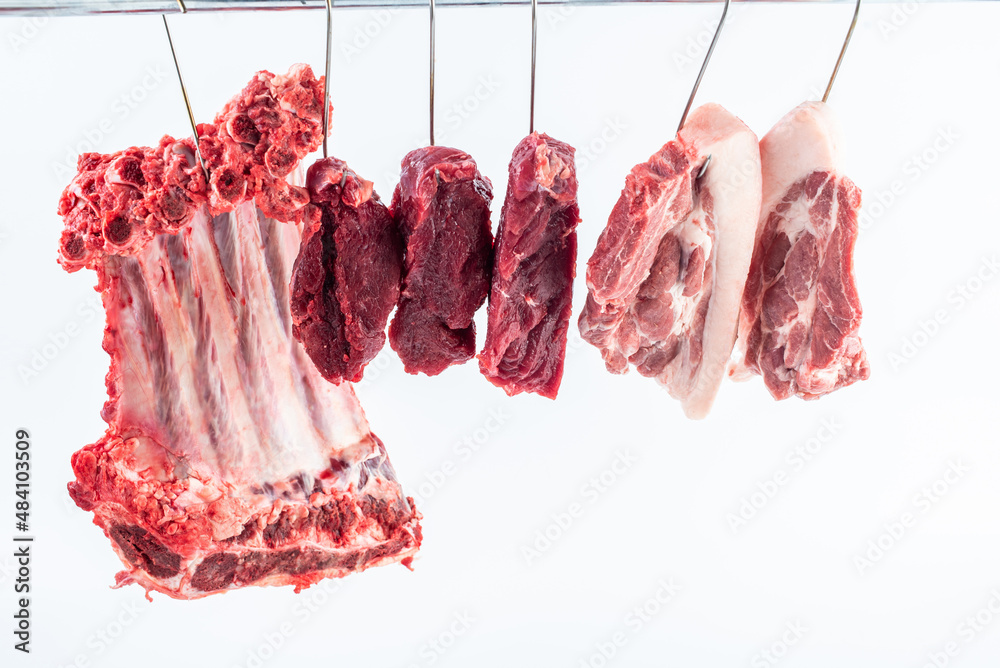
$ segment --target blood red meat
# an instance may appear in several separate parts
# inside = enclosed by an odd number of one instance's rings
[[[518,143],[510,163],[508,186],[497,235],[489,305],[486,342],[479,356],[481,372],[493,383],[512,395],[522,392],[532,392],[555,399],[561,381],[568,324],[572,306],[572,283],[574,278],[577,246],[575,228],[580,223],[573,148],[544,134],[533,133]]]
[[[403,285],[397,310],[389,329],[390,344],[400,357],[407,372],[435,375],[451,365],[465,362],[475,355],[475,329],[472,318],[488,296],[493,255],[489,205],[492,199],[492,184],[480,174],[475,162],[468,154],[453,148],[432,146],[412,151],[403,158],[400,182],[394,192],[391,208],[405,243]]]
[[[301,248],[292,272],[291,309],[294,336],[301,342],[322,375],[331,382],[360,381],[365,366],[384,346],[386,322],[398,299],[402,259],[402,242],[388,209],[374,192],[372,183],[361,178],[337,158],[328,158],[316,162],[308,170],[307,183],[312,203],[306,208],[306,219]]]
[[[261,72],[212,124],[199,127],[212,177],[207,189],[190,140],[163,139],[157,148],[134,148],[111,155],[86,154],[79,159],[79,173],[63,193],[59,210],[65,221],[59,260],[67,270],[95,269],[107,317],[103,346],[111,357],[103,416],[109,427],[101,439],[73,454],[71,496],[105,532],[126,568],[116,578],[186,600],[250,585],[293,585],[299,590],[325,578],[399,561],[408,564],[421,543],[419,515],[402,492],[380,440],[373,435],[349,384],[326,383],[293,337],[288,295],[291,269],[301,241],[299,218],[308,199],[306,191],[286,182],[302,157],[317,148],[321,135],[322,84],[306,66],[295,66],[286,77]]]

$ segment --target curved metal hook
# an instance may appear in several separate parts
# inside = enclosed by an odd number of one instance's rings
[[[695,97],[722,30],[729,8],[730,0],[724,0],[724,8],[711,43],[708,50],[690,95],[678,126],[678,132],[681,130],[691,109]]]
[[[840,68],[842,62],[857,23],[861,4],[861,0],[857,0],[856,6],[851,24],[828,84],[822,100],[825,104],[829,96],[833,85]]]

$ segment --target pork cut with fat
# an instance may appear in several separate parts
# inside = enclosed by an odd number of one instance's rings
[[[207,188],[190,140],[163,139],[157,148],[134,148],[110,155],[86,154],[80,157],[78,173],[62,195],[59,211],[65,221],[59,261],[69,271],[94,268],[107,316],[103,347],[111,357],[103,416],[109,427],[102,438],[74,454],[70,495],[104,531],[127,569],[117,575],[117,584],[135,583],[183,600],[251,585],[294,585],[297,590],[324,579],[391,562],[409,563],[421,543],[419,515],[402,493],[380,440],[373,435],[349,384],[333,385],[322,378],[293,336],[289,300],[291,269],[300,245],[301,215],[309,194],[286,181],[304,155],[316,149],[321,137],[322,84],[306,66],[295,66],[286,77],[260,72],[211,124],[199,125],[199,135],[211,177]]]
[[[751,255],[761,196],[760,159],[756,136],[741,121],[717,104],[707,104],[693,111],[678,136],[649,159],[632,170],[587,267],[588,298],[579,321],[582,337],[600,349],[609,372],[625,373],[631,363],[641,375],[655,377],[681,403],[687,417],[703,418],[711,408],[734,345],[741,298]]]
[[[763,171],[763,204],[753,258],[744,292],[737,350],[731,374],[738,379],[759,372],[772,395],[779,400],[794,395],[811,400],[870,376],[870,367],[858,333],[862,311],[854,279],[853,258],[861,199],[860,189],[840,173],[840,136],[830,108],[823,102],[805,102],[780,120],[760,142]]]
[[[481,370],[488,379],[512,396],[521,392],[532,392],[555,399],[562,376],[568,324],[572,306],[572,285],[575,274],[576,250],[576,227],[580,223],[573,148],[544,134],[532,133],[517,145],[510,163],[508,186],[497,234],[489,305],[486,342],[479,356]]]
[[[306,221],[301,248],[292,271],[291,307],[294,337],[300,341],[322,375],[331,382],[361,381],[364,367],[384,346],[387,320],[398,299],[402,258],[402,243],[390,212],[374,191],[372,182],[362,179],[341,160],[326,157],[309,166],[307,181],[311,204],[306,209]]]
[[[475,355],[475,330],[473,316],[486,300],[489,290],[493,253],[489,206],[492,199],[492,184],[479,171],[474,160],[468,154],[453,148],[431,146],[412,151],[403,158],[400,181],[394,192],[391,208],[404,242],[403,285],[397,309],[389,329],[390,344],[402,361],[408,373],[438,374],[451,365],[466,362]]]

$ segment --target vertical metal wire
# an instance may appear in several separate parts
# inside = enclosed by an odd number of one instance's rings
[[[328,139],[330,124],[329,114],[330,102],[329,92],[330,88],[332,41],[332,0],[326,0],[326,9],[327,13],[326,32],[325,69],[323,107],[322,113],[323,133],[323,157],[328,158]]]
[[[717,28],[690,95],[678,126],[678,133],[683,126],[689,113],[703,77],[715,48],[722,30],[729,8],[730,0],[725,0],[723,12],[718,24]]]
[[[430,25],[429,48],[430,53],[429,72],[429,137],[431,147],[435,144],[434,129],[435,69],[435,0],[430,0]]]
[[[167,16],[164,14],[161,16],[175,67],[189,121],[193,134],[196,155],[205,177],[207,183],[209,179],[209,175],[201,154],[199,134],[187,91],[183,79],[179,63],[167,20]],[[188,12],[182,0],[177,0],[181,14]]]
[[[854,14],[846,37],[822,100],[825,104],[827,101],[849,44],[858,20],[859,12],[861,4],[861,0],[857,0]]]
[[[531,40],[531,61],[530,84],[530,108],[529,133],[534,133],[534,126],[536,79],[537,24],[537,0],[531,0],[531,21],[532,25]]]

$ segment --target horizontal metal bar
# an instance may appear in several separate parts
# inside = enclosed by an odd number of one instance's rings
[[[62,16],[117,14],[148,14],[179,13],[177,0],[72,0],[29,2],[14,0],[0,0],[0,15],[37,15]],[[187,11],[200,12],[275,10],[325,9],[325,0],[184,0]],[[689,4],[716,3],[722,0],[539,0],[540,5],[606,5],[674,3]],[[334,8],[417,7],[426,7],[429,0],[336,0]],[[437,6],[485,6],[528,5],[532,0],[436,0]],[[855,0],[768,0],[772,2],[832,2],[847,3]],[[866,0],[866,4],[873,2],[886,3],[895,0]],[[954,2],[959,0],[930,0],[937,2]]]

